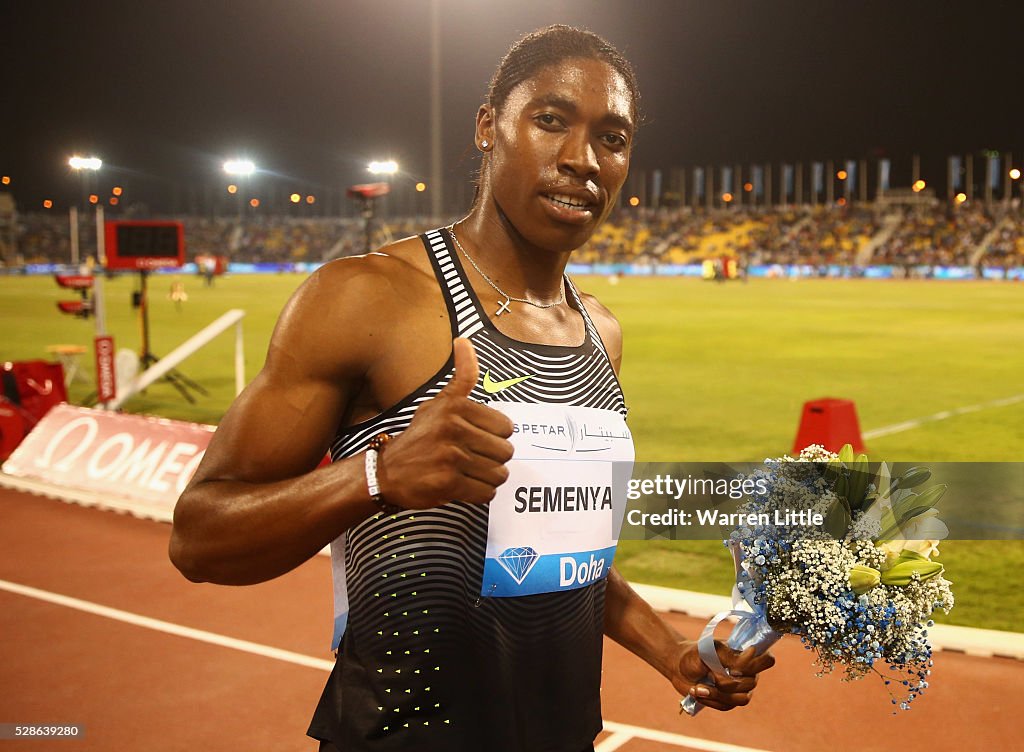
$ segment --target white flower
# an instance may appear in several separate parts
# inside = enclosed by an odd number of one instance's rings
[[[948,534],[948,527],[938,517],[938,510],[933,508],[909,520],[900,527],[901,533],[907,538],[887,541],[880,544],[879,548],[886,552],[886,565],[891,565],[904,549],[920,554],[928,559],[938,554],[938,545]]]
[[[932,539],[937,541],[945,539],[949,532],[948,527],[938,518],[939,510],[932,508],[912,518],[900,527],[907,539],[912,539],[916,541],[922,541],[928,539]]]

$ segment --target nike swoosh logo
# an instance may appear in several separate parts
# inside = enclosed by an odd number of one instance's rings
[[[509,379],[502,381],[492,381],[489,370],[485,374],[483,381],[483,385],[484,391],[490,394],[494,394],[524,381],[532,377],[534,375],[528,375]]]

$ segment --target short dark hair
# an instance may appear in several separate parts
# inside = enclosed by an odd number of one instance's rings
[[[556,24],[535,31],[523,37],[512,46],[502,60],[494,74],[488,90],[487,101],[495,110],[499,110],[515,87],[544,68],[572,58],[596,59],[607,63],[623,77],[631,94],[631,113],[635,128],[639,125],[639,90],[635,72],[629,61],[608,41],[596,34],[579,28]]]

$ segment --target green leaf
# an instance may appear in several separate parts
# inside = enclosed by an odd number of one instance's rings
[[[845,536],[849,528],[852,518],[851,511],[844,497],[837,497],[826,514],[822,525],[822,529],[835,539],[842,540]]]
[[[914,466],[910,468],[893,481],[901,488],[915,488],[928,480],[931,476],[931,472],[926,468]]]

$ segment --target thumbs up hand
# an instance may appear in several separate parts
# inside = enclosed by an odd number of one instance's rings
[[[457,397],[468,398],[479,379],[479,367],[475,349],[470,340],[461,337],[453,340],[453,349],[455,364],[454,376],[440,393]]]
[[[438,506],[453,500],[479,504],[492,501],[497,489],[508,477],[507,463],[513,456],[513,445],[507,440],[512,434],[512,421],[505,415],[485,405],[472,401],[469,397],[479,378],[479,367],[474,347],[468,339],[458,338],[453,341],[455,371],[451,380],[437,395],[419,406],[408,429],[388,443],[380,458],[378,473],[383,500],[403,508],[422,509]]]

